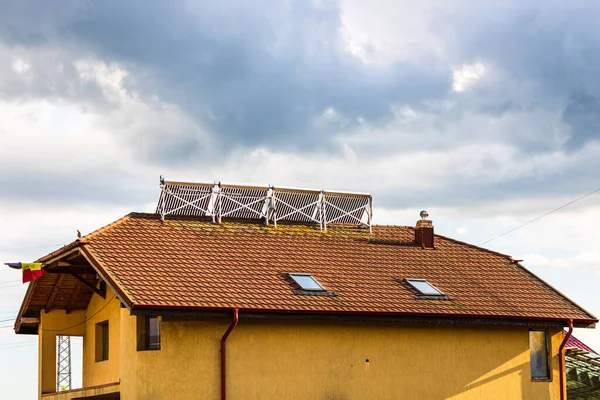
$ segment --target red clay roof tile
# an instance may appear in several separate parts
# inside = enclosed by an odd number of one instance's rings
[[[86,248],[126,294],[134,307],[213,308],[233,308],[261,310],[338,312],[494,316],[533,318],[595,320],[593,316],[560,294],[519,265],[512,263],[510,257],[437,235],[434,249],[423,249],[415,244],[413,227],[395,226],[373,226],[373,234],[358,226],[329,225],[327,232],[321,232],[318,226],[297,224],[279,224],[277,229],[249,221],[224,221],[218,225],[204,219],[173,218],[162,221],[155,215],[133,213],[83,238]],[[316,296],[296,294],[282,276],[289,272],[312,273],[328,291],[335,292],[337,296]],[[424,300],[415,298],[415,291],[401,280],[408,277],[426,279],[454,300]]]

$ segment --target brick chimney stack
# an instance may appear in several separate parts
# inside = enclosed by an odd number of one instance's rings
[[[434,228],[431,220],[427,219],[429,215],[426,211],[421,211],[420,215],[422,219],[416,222],[415,231],[415,242],[424,249],[434,249]]]

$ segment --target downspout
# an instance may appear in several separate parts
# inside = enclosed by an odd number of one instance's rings
[[[221,399],[226,400],[226,341],[228,337],[237,324],[239,319],[238,312],[238,307],[233,310],[234,314],[233,319],[229,327],[222,337],[221,342]]]
[[[569,329],[562,342],[559,348],[559,370],[560,376],[560,400],[566,400],[565,379],[566,374],[565,367],[565,356],[563,353],[564,349],[569,338],[570,338],[573,331],[573,319],[568,320]]]

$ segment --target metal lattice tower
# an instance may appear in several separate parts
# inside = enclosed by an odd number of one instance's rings
[[[57,380],[56,378],[57,391],[69,390],[72,388],[71,373],[71,345],[70,336],[64,336],[60,335],[56,337],[58,341],[57,354]]]

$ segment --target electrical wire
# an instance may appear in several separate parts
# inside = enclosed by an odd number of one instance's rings
[[[0,312],[0,316],[4,318],[7,316],[5,315],[16,315],[17,313],[17,311],[7,311],[5,312]]]
[[[32,340],[34,341],[19,341],[17,342],[0,344],[0,348],[4,348],[22,345],[27,345],[36,344],[37,342],[37,340]]]
[[[71,329],[75,327],[79,326],[85,323],[94,317],[110,304],[111,301],[116,298],[116,294],[109,300],[108,300],[106,304],[95,313],[81,322],[69,327],[60,329],[41,329],[42,331],[49,332],[60,332]],[[11,328],[14,326],[12,325],[0,325],[0,328]],[[14,319],[10,319],[5,321],[0,321],[1,322],[11,321]]]
[[[49,332],[60,332],[71,329],[75,327],[79,326],[85,323],[91,319],[99,313],[110,304],[111,301],[116,298],[116,294],[109,300],[108,300],[106,304],[95,313],[81,322],[69,327],[60,329],[41,329],[42,331]],[[0,324],[0,328],[11,328],[14,326],[12,325],[7,325],[1,326]]]
[[[26,343],[17,345],[9,346],[0,347],[0,350],[15,348],[19,348],[26,347],[30,346],[37,345],[37,343]]]
[[[36,343],[29,343],[25,344],[17,345],[12,346],[0,347],[0,350],[3,350],[15,348],[22,348],[31,346],[36,345],[38,344]]]
[[[75,327],[79,326],[85,323],[91,319],[99,313],[110,304],[111,301],[116,298],[116,294],[109,300],[108,300],[106,304],[96,312],[94,314],[87,318],[83,321],[72,326],[65,328],[52,330],[50,329],[41,329],[42,331],[47,332],[60,332],[71,329]]]
[[[523,227],[539,220],[549,215],[562,209],[579,201],[600,191],[600,188],[595,190],[584,195],[565,204],[550,211],[531,220],[516,227],[494,237],[493,237],[486,241],[478,245],[481,246],[499,238],[504,236],[517,230]]]
[[[44,245],[28,246],[12,248],[8,248],[0,249],[0,251],[9,251],[25,249],[41,248],[46,247],[52,247],[63,246],[63,244],[47,244],[49,245]]]
[[[23,287],[25,288],[28,287],[22,284],[17,284],[19,285],[12,285],[0,286],[0,289],[6,288],[10,288]]]

